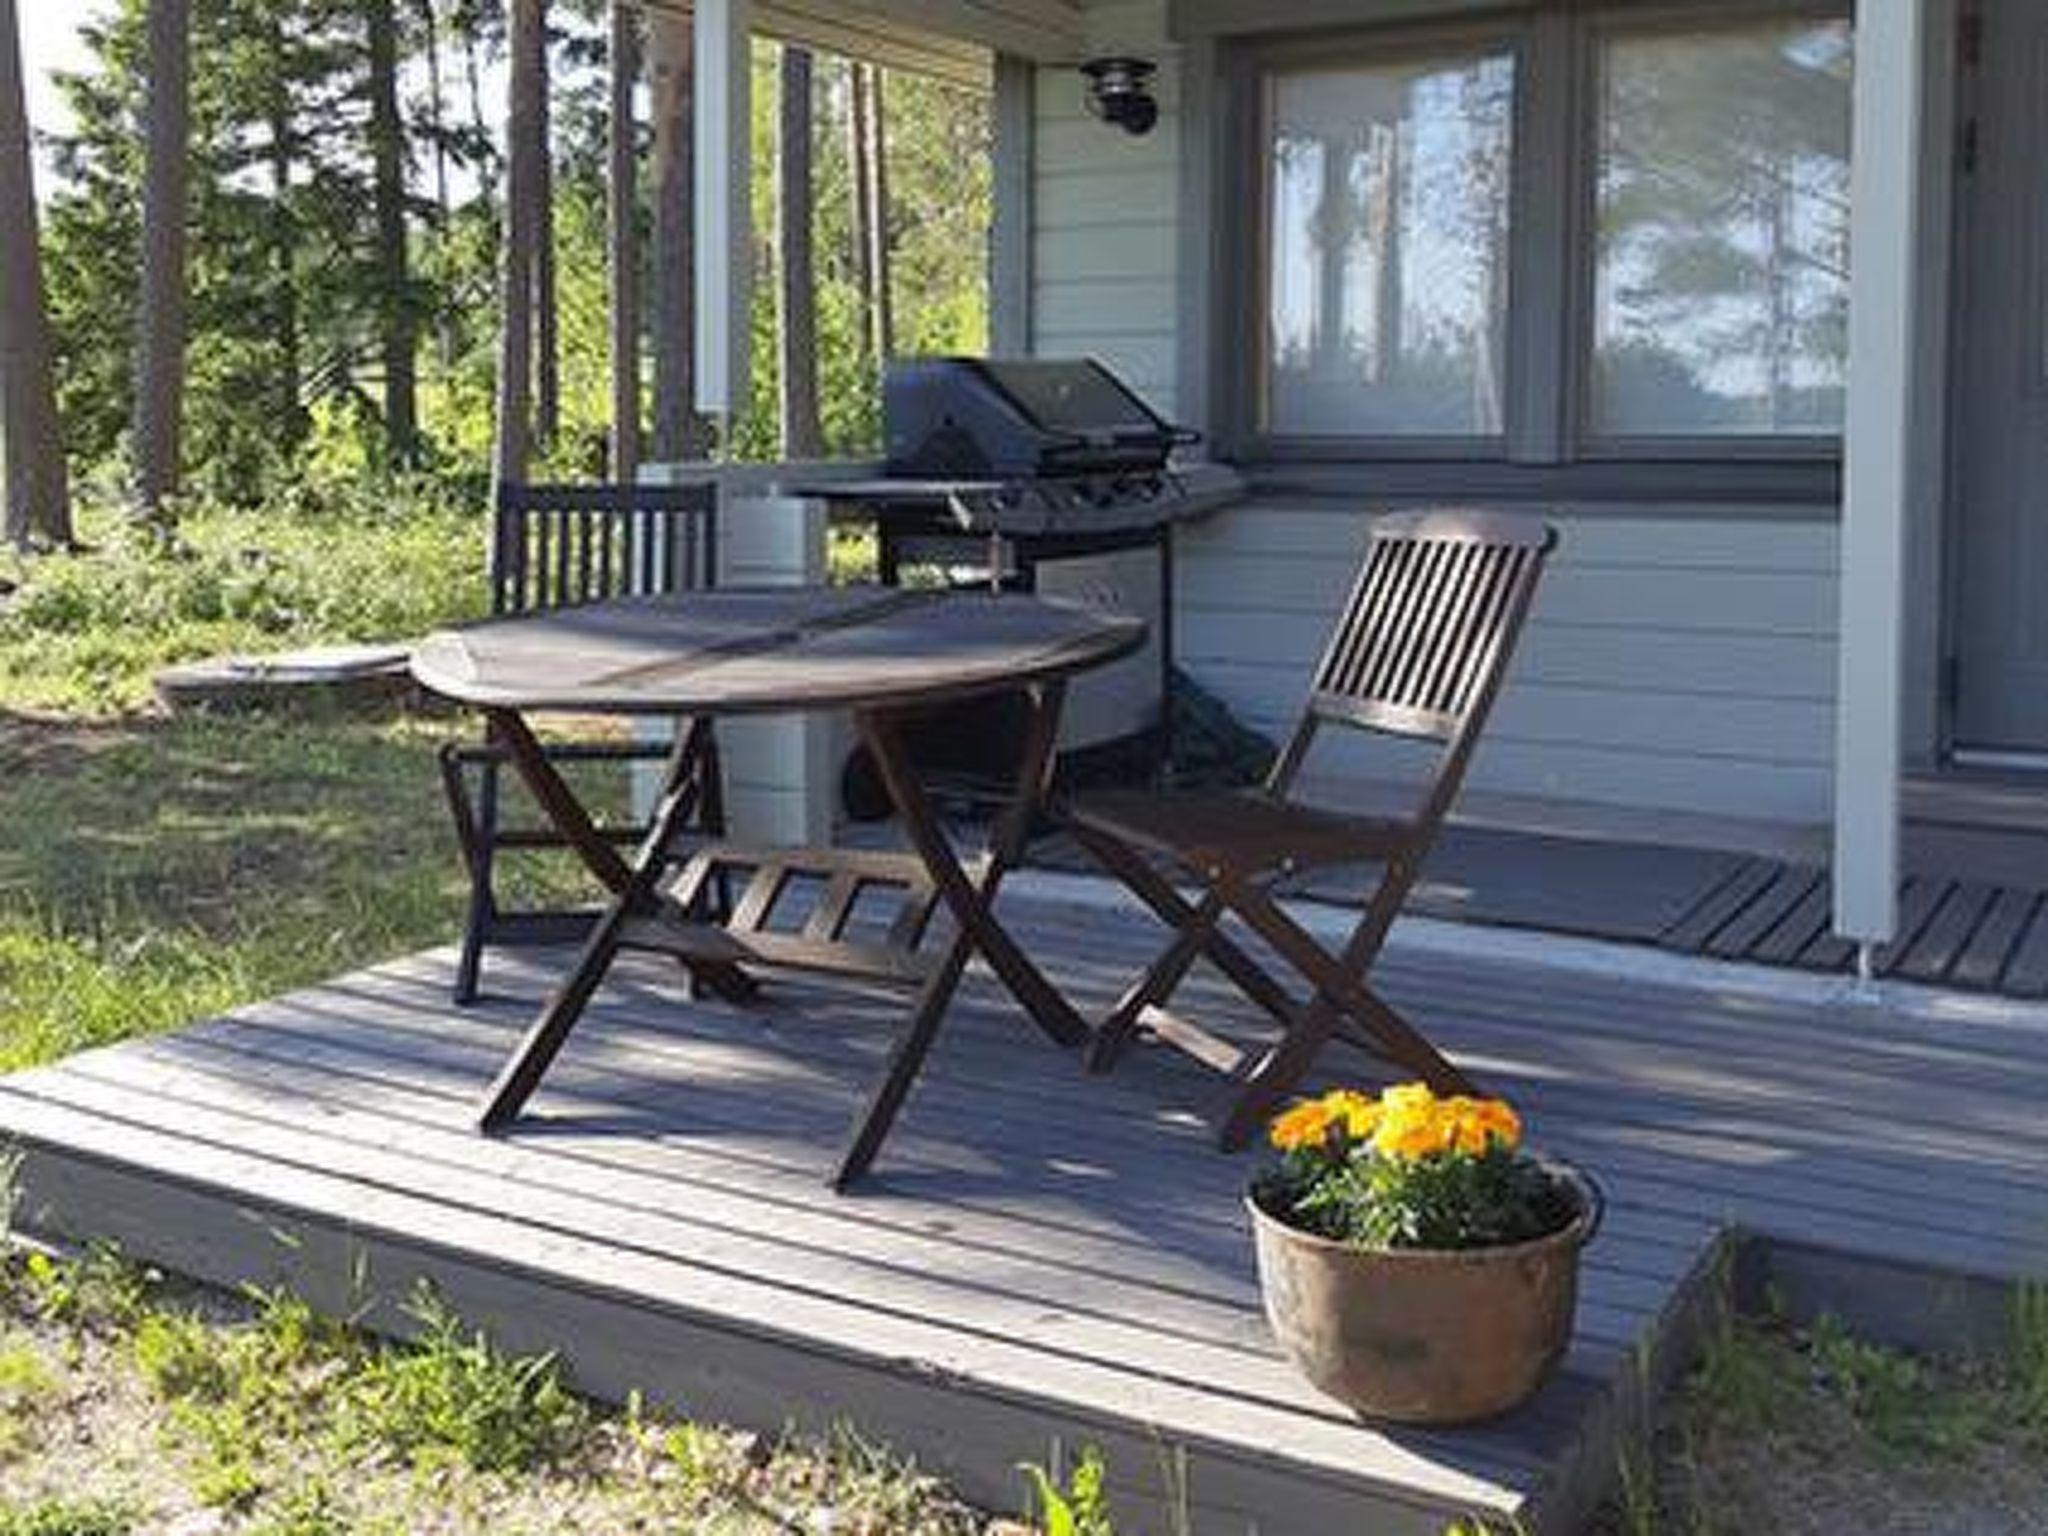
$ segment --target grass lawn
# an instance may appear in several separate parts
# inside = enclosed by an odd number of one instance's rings
[[[2048,1532],[2048,1290],[2021,1296],[2009,1349],[1987,1359],[1923,1359],[1861,1341],[1827,1318],[1804,1330],[1769,1318],[1740,1320],[1725,1328],[1662,1413],[1654,1441],[1626,1463],[1623,1492],[1603,1525],[1602,1536],[2042,1536]]]
[[[386,507],[318,504],[267,513],[200,511],[170,544],[102,516],[85,521],[92,553],[39,559],[13,571],[0,611],[0,927],[0,1070],[176,1024],[451,936],[464,890],[432,759],[440,742],[474,727],[456,716],[318,714],[166,717],[149,707],[151,674],[164,663],[230,650],[265,650],[322,640],[401,638],[476,609],[481,590],[480,521],[430,502],[402,516]],[[516,877],[554,890],[581,886],[566,864],[531,862]]]
[[[102,1257],[69,1264],[16,1252],[0,1258],[0,1536],[124,1536],[149,1532],[236,1532],[251,1536],[399,1536],[419,1532],[491,1532],[495,1536],[687,1532],[736,1536],[816,1530],[843,1536],[966,1536],[992,1526],[930,1479],[848,1435],[823,1446],[696,1425],[638,1409],[603,1411],[573,1396],[547,1358],[508,1359],[421,1295],[414,1304],[423,1332],[411,1345],[380,1344],[318,1317],[285,1295],[228,1298],[184,1289]]]

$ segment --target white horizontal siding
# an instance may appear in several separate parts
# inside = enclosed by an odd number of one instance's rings
[[[1474,768],[1473,789],[1658,811],[1817,823],[1829,810],[1836,616],[1836,531],[1823,519],[1758,518],[1754,509],[1644,507],[1635,515],[1558,513],[1564,541],[1525,637],[1513,677]],[[1132,52],[1158,61],[1162,120],[1152,135],[1134,139],[1088,117],[1076,70],[1042,68],[1035,93],[1033,344],[1041,354],[1099,356],[1170,417],[1176,414],[1179,355],[1179,58],[1166,37],[1163,0],[1109,0],[1086,9],[1091,53]],[[1181,663],[1248,720],[1276,731],[1289,722],[1365,537],[1366,514],[1313,501],[1272,501],[1227,512],[1183,533],[1176,572]],[[1336,794],[1357,777],[1412,772],[1414,753],[1375,757],[1339,742],[1314,762],[1312,778]]]
[[[1824,522],[1556,514],[1561,539],[1508,686],[1473,767],[1473,790],[1699,814],[1813,823],[1827,815],[1833,722],[1834,529]],[[1368,513],[1265,504],[1239,507],[1184,532],[1179,543],[1179,649],[1187,669],[1249,722],[1276,733],[1289,723],[1364,542]],[[1374,751],[1372,742],[1338,740],[1312,766],[1323,792],[1341,795],[1347,779],[1406,777],[1419,766],[1412,753]]]
[[[1114,0],[1086,14],[1090,53],[1135,52],[1160,64],[1154,87],[1161,104],[1160,122],[1150,134],[1135,138],[1088,115],[1083,81],[1073,68],[1046,68],[1038,72],[1034,117],[1036,161],[1033,190],[1033,349],[1040,354],[1098,357],[1169,419],[1177,417],[1178,205],[1180,84],[1177,57],[1167,44],[1161,0]]]

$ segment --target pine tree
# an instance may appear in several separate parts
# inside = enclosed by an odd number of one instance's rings
[[[52,346],[45,300],[18,25],[14,0],[0,0],[0,408],[0,449],[5,455],[5,531],[14,544],[24,547],[37,538],[56,544],[69,544],[73,538],[67,466],[55,396]]]
[[[185,274],[188,170],[190,11],[186,0],[150,0],[147,26],[149,70],[139,312],[133,415],[134,487],[139,515],[160,522],[179,487],[186,317]]]

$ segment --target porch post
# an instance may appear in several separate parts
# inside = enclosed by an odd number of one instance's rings
[[[751,254],[751,0],[694,0],[695,107],[696,339],[696,408],[719,422],[721,456],[729,434],[731,416],[746,403],[749,368]]]
[[[1873,948],[1896,936],[1899,869],[1904,577],[1909,496],[1914,482],[1919,223],[1924,123],[1922,80],[1928,0],[1887,0],[1857,9],[1854,59],[1849,364],[1844,441],[1844,495],[1841,520],[1833,870],[1835,931],[1859,944],[1859,968],[1868,975]]]

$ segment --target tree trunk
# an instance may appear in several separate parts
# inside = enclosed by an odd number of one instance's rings
[[[417,345],[409,263],[405,173],[405,127],[399,111],[397,22],[394,0],[367,0],[366,11],[370,93],[370,141],[373,161],[380,338],[383,364],[386,450],[393,465],[412,465],[417,456]]]
[[[537,360],[536,373],[536,433],[539,444],[552,446],[559,436],[561,407],[559,322],[555,223],[551,72],[544,42],[537,105],[539,120],[536,172],[539,184],[533,274]]]
[[[800,48],[784,46],[781,62],[777,209],[781,260],[779,292],[780,408],[783,456],[795,460],[819,457],[823,451],[820,415],[813,236],[812,139],[813,118],[811,54]]]
[[[490,145],[492,141],[479,60],[479,31],[472,14],[472,24],[463,26],[459,17],[457,23],[463,39],[463,65],[475,144],[483,147],[477,163],[480,178],[479,197],[488,212],[491,200]]]
[[[438,248],[444,248],[452,216],[449,164],[448,100],[443,53],[442,24],[436,0],[419,0],[426,50],[428,97],[434,163],[435,199],[434,237]],[[452,316],[445,304],[437,307],[436,341],[439,367],[444,373],[454,365],[455,345]]]
[[[652,447],[656,457],[669,462],[706,457],[711,441],[709,426],[694,407],[695,304],[694,299],[694,41],[689,18],[662,11],[650,13],[654,56],[655,170],[656,192],[653,281],[655,391]]]
[[[67,470],[55,397],[52,348],[44,295],[18,22],[14,0],[0,0],[0,449],[5,455],[5,532],[18,546],[27,547],[38,537],[53,544],[68,545],[73,539]]]
[[[295,448],[303,438],[297,272],[297,230],[290,188],[295,160],[289,71],[282,8],[272,6],[265,17],[270,76],[265,107],[269,145],[271,204],[268,217],[273,289],[271,310],[277,353],[276,418],[289,444]]]
[[[424,32],[428,109],[434,166],[436,219],[436,229],[445,229],[450,219],[451,211],[447,140],[447,109],[440,21],[436,0],[418,0]]]
[[[894,325],[890,230],[890,204],[887,168],[886,108],[883,77],[878,67],[865,66],[869,81],[866,123],[869,139],[865,160],[868,180],[866,226],[869,242],[868,268],[871,286],[870,311],[872,319],[874,356],[883,364],[894,352]]]
[[[495,428],[494,485],[519,484],[526,475],[531,446],[534,251],[540,226],[538,215],[539,97],[543,77],[545,0],[509,0],[510,12],[506,182],[503,239],[500,355]]]
[[[147,22],[149,72],[139,305],[132,427],[137,512],[152,522],[164,518],[166,501],[178,491],[186,316],[185,282],[189,116],[189,11],[186,0],[150,0]],[[5,288],[7,309],[16,308],[14,282]],[[13,27],[11,0],[5,25],[11,47]]]
[[[872,237],[870,231],[870,202],[871,180],[868,167],[871,107],[867,66],[857,61],[848,62],[848,145],[849,225],[859,305],[859,346],[865,358],[874,362]]]
[[[637,477],[640,454],[641,420],[639,336],[640,332],[640,288],[638,268],[637,129],[634,113],[635,90],[640,70],[640,39],[637,15],[628,4],[613,0],[610,35],[610,111],[608,153],[608,219],[611,316],[610,325],[612,420],[610,471],[613,482],[626,485]]]

